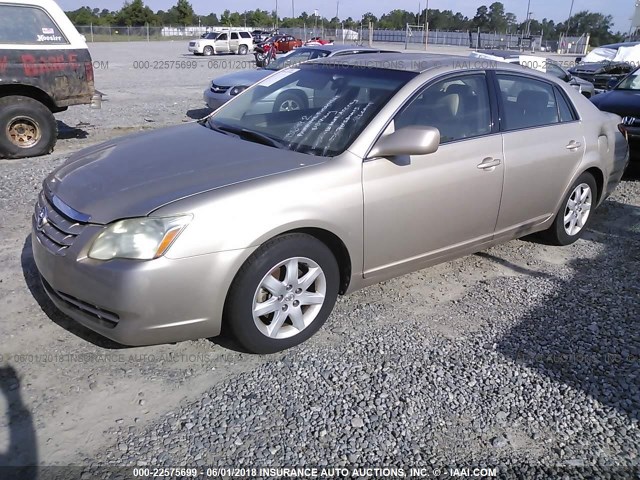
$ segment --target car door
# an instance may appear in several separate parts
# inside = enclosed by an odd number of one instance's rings
[[[221,33],[216,39],[214,44],[216,53],[229,53],[229,37],[227,33]]]
[[[232,32],[230,33],[229,52],[237,53],[239,48],[239,34],[236,32]]]
[[[496,236],[511,236],[518,231],[526,232],[529,228],[544,221],[553,215],[585,152],[585,141],[575,109],[560,88],[544,80],[521,75],[497,73],[496,78],[497,89],[499,93],[501,114],[501,128],[503,133],[505,179],[501,206],[496,229]]]
[[[419,92],[396,116],[385,132],[389,133],[400,128],[417,125],[438,127],[441,134],[441,143],[437,152],[427,155],[398,158],[379,158],[366,160],[363,165],[364,216],[364,263],[365,277],[374,279],[388,277],[435,263],[447,258],[478,250],[492,239],[498,214],[503,182],[502,141],[494,121],[495,103],[491,101],[485,72],[457,75],[432,83]]]

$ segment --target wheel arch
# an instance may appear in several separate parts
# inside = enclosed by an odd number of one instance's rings
[[[54,100],[46,92],[39,88],[31,85],[19,84],[4,84],[0,86],[0,98],[14,95],[28,97],[40,102],[44,105],[53,113],[67,109],[65,108],[56,107]]]
[[[288,89],[284,91],[279,94],[275,101],[277,103],[280,98],[290,96],[296,96],[308,106],[309,100],[307,95],[302,89],[298,88],[294,88],[292,89]]]
[[[583,173],[588,173],[592,175],[596,183],[597,190],[596,195],[597,200],[596,204],[599,204],[603,196],[604,188],[604,175],[602,171],[597,167],[593,166],[584,171]]]
[[[325,229],[314,227],[307,227],[303,228],[299,228],[287,231],[280,234],[278,236],[294,233],[303,233],[312,236],[326,245],[332,252],[338,264],[340,275],[340,279],[339,294],[344,294],[348,289],[350,282],[352,270],[352,263],[350,254],[344,242],[335,234]]]

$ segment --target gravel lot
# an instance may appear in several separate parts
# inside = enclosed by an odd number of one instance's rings
[[[34,159],[0,162],[0,389],[0,465],[87,465],[82,479],[110,474],[100,467],[110,465],[264,467],[302,466],[357,467],[475,467],[525,468],[565,466],[572,475],[578,466],[597,466],[614,478],[635,478],[640,461],[640,186],[637,175],[628,177],[600,209],[584,239],[566,248],[551,247],[525,239],[377,285],[340,299],[325,327],[308,343],[283,354],[256,356],[244,354],[225,342],[204,340],[141,348],[121,348],[82,328],[55,311],[39,286],[29,244],[30,216],[42,179],[70,153],[93,143],[141,129],[149,129],[191,120],[205,114],[201,94],[208,81],[253,57],[195,58],[186,54],[185,42],[93,44],[91,48],[95,62],[109,62],[96,70],[96,87],[107,95],[101,111],[81,106],[56,116],[62,122],[61,138],[54,154]],[[196,69],[153,69],[155,61],[195,61]],[[133,68],[137,61],[150,62],[149,68]]]

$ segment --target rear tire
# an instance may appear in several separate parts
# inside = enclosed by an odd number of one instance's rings
[[[306,234],[296,233],[281,236],[268,241],[256,250],[240,269],[231,286],[225,303],[224,316],[224,326],[243,347],[252,353],[272,353],[290,348],[310,338],[324,323],[330,314],[336,301],[339,285],[339,269],[335,258],[329,248],[319,240]]]
[[[541,234],[544,239],[549,243],[560,246],[564,246],[572,244],[580,238],[592,219],[594,210],[597,202],[597,186],[594,177],[585,171],[572,185],[564,199],[551,227]]]
[[[45,155],[52,152],[57,140],[57,124],[54,116],[50,110],[40,102],[32,98],[23,96],[7,96],[0,98],[0,156],[11,159],[21,158]]]
[[[238,52],[239,55],[246,55],[248,52],[248,47],[245,45],[240,45]]]

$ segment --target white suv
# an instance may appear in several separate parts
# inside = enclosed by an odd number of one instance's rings
[[[221,31],[207,33],[204,37],[190,41],[188,47],[188,51],[198,55],[211,55],[219,53],[231,53],[245,55],[253,50],[253,39],[250,30],[240,29],[225,29]]]

